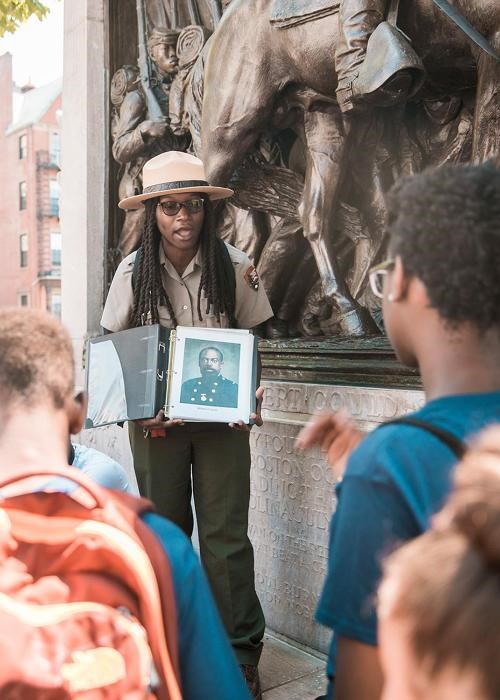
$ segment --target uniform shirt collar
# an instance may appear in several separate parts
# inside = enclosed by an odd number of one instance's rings
[[[166,271],[171,277],[178,278],[179,276],[173,265],[165,254],[161,241],[159,247],[159,257],[160,265],[163,266]],[[195,255],[188,265],[183,274],[182,279],[196,270],[194,269],[201,268],[202,260],[200,245]]]

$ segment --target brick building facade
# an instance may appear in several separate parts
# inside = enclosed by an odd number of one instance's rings
[[[59,316],[61,312],[61,253],[62,243],[59,220],[59,178],[61,95],[62,81],[58,80],[38,88],[16,88],[12,78],[12,56],[8,52],[0,57],[0,248],[2,252],[3,269],[0,275],[0,306],[18,305],[46,309]]]

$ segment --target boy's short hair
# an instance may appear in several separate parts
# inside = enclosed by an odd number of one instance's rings
[[[401,256],[407,274],[416,276],[425,284],[431,305],[447,321],[453,325],[470,322],[482,330],[500,326],[500,170],[491,162],[478,165],[449,166],[425,171],[410,178],[401,180],[390,192],[388,198],[388,224],[391,254]]]
[[[63,326],[57,319],[45,312],[29,309],[5,308],[0,310],[0,397],[1,407],[8,409],[10,405],[19,404],[33,405],[51,402],[56,409],[62,408],[66,399],[73,392],[74,384],[73,351],[69,335]]]

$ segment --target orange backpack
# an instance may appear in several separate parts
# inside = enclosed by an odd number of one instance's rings
[[[169,562],[155,535],[140,519],[140,514],[152,509],[150,502],[102,489],[75,469],[24,473],[2,481],[0,485],[0,697],[5,700],[181,700],[175,598]],[[30,478],[44,475],[68,478],[79,485],[71,494],[51,491],[26,493]]]

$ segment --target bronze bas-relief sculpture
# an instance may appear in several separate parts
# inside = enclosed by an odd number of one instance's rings
[[[348,334],[362,334],[373,330],[371,320],[346,284],[346,274],[339,264],[338,240],[334,236],[339,202],[356,183],[363,183],[363,194],[359,206],[373,236],[373,252],[375,256],[382,243],[380,227],[384,190],[409,164],[400,157],[401,131],[397,126],[406,124],[403,108],[378,109],[350,119],[347,129],[335,99],[337,83],[334,59],[334,50],[338,28],[336,15],[322,16],[277,30],[269,20],[274,4],[271,0],[233,0],[211,40],[205,67],[202,119],[202,151],[211,179],[219,184],[227,183],[280,111],[283,122],[301,134],[306,162],[304,189],[298,208],[299,217],[315,258],[326,299],[336,311],[338,330]],[[463,33],[429,0],[401,2],[398,23],[409,36],[427,71],[427,79],[420,96],[435,99],[470,90],[476,90],[473,143],[473,158],[498,157],[500,136],[499,121],[499,64],[473,47]],[[495,0],[482,1],[462,3],[465,13],[495,46],[499,43],[500,11]],[[392,130],[392,141],[383,141]]]
[[[376,7],[367,0],[248,0],[216,1],[145,0],[148,40],[158,32],[157,21],[166,24],[197,19],[186,31],[185,42],[177,41],[173,71],[161,73],[162,60],[149,51],[154,73],[159,75],[161,118],[151,116],[143,88],[128,69],[127,87],[115,105],[113,155],[124,166],[121,188],[138,188],[140,168],[150,149],[187,148],[204,158],[210,179],[222,185],[231,180],[237,197],[220,212],[219,233],[252,256],[266,286],[277,317],[269,329],[273,337],[347,334],[355,337],[378,332],[379,310],[366,285],[368,268],[384,254],[384,193],[396,178],[429,165],[500,156],[499,63],[481,52],[430,0],[401,0],[396,24],[413,40],[408,53],[396,52],[373,61],[373,39],[363,68],[367,40],[384,24],[399,38],[397,31],[382,20],[384,11],[390,11],[394,23],[397,0],[377,0]],[[500,11],[496,0],[454,2],[495,48],[499,45]],[[344,77],[360,78],[352,93],[355,110],[338,105],[343,84],[338,85],[336,66]],[[124,225],[119,249],[124,255],[138,245],[139,221]],[[426,71],[424,85],[411,101],[395,105],[421,85],[422,65]],[[351,24],[338,42],[340,17]],[[352,18],[360,17],[360,26],[352,26]],[[172,55],[173,42],[163,50]],[[363,50],[351,51],[357,41]],[[346,45],[354,59],[350,66]]]
[[[116,71],[111,82],[111,101],[113,105],[111,128],[113,158],[122,166],[118,195],[120,199],[142,192],[141,170],[146,160],[167,150],[184,150],[190,141],[185,135],[172,130],[168,116],[171,95],[179,70],[176,47],[181,32],[164,28],[155,28],[150,33],[140,58],[138,67],[125,66]],[[123,225],[117,247],[122,258],[139,246],[143,223],[143,210],[126,212]]]

